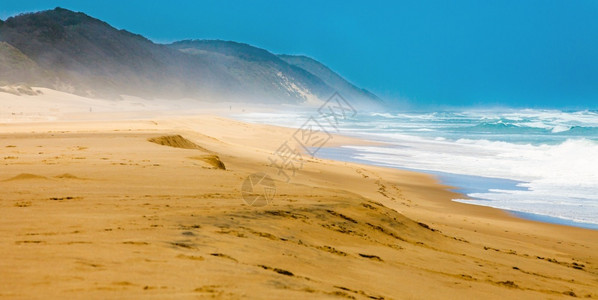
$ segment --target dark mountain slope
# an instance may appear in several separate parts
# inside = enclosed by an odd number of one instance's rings
[[[50,11],[21,15],[7,19],[0,29],[0,40],[7,42],[17,48],[43,68],[55,71],[62,81],[71,85],[73,92],[80,94],[90,93],[95,96],[112,96],[122,94],[146,96],[156,96],[192,94],[201,92],[209,81],[206,77],[200,83],[185,79],[190,76],[203,77],[197,70],[210,70],[201,60],[191,59],[165,46],[155,44],[141,36],[122,30],[118,30],[101,21],[82,14],[58,8]]]
[[[11,83],[23,83],[48,87],[82,95],[97,97],[117,97],[124,94],[149,98],[193,98],[213,100],[290,103],[299,103],[326,99],[336,90],[348,90],[342,82],[322,78],[315,72],[284,60],[268,51],[240,43],[219,41],[183,41],[167,45],[156,44],[142,36],[114,28],[102,21],[83,14],[60,8],[36,13],[24,14],[9,18],[0,24],[0,42],[4,42],[0,49],[0,82]]]

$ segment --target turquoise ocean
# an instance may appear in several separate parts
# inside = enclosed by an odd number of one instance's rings
[[[357,113],[352,118],[339,119],[339,125],[335,128],[322,121],[323,128],[329,132],[353,136],[385,143],[377,146],[351,145],[335,148],[324,147],[317,151],[316,156],[338,160],[353,161],[402,169],[416,170],[433,174],[446,184],[455,186],[456,190],[467,196],[455,201],[504,209],[522,217],[542,221],[598,229],[598,111],[581,111],[492,109],[437,112],[411,112]],[[313,111],[295,112],[289,113],[249,113],[233,116],[244,121],[294,127],[300,127],[309,117],[314,115]]]

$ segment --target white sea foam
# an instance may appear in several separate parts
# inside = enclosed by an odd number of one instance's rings
[[[353,154],[354,159],[395,167],[516,180],[521,182],[522,190],[505,190],[493,189],[486,192],[477,192],[468,194],[472,199],[458,201],[594,224],[598,223],[598,113],[590,111],[566,112],[554,110],[526,110],[480,111],[419,113],[380,113],[370,114],[344,123],[340,132],[362,136],[367,138],[387,142],[390,146],[346,146]],[[242,120],[291,126],[300,126],[301,120],[307,119],[308,115],[292,117],[288,115],[270,116],[259,114]],[[573,132],[573,128],[583,128]]]
[[[555,133],[561,133],[570,130],[573,126],[586,127],[598,127],[598,113],[591,111],[563,112],[556,110],[540,110],[526,109],[524,110],[488,111],[481,110],[460,112],[442,113],[426,113],[422,114],[418,113],[413,114],[401,113],[394,114],[388,113],[375,113],[371,115],[410,123],[420,121],[449,121],[438,124],[442,126],[454,126],[468,120],[486,122],[492,124],[497,124],[510,125],[518,127],[524,127],[545,129]]]
[[[401,136],[396,133],[389,136],[397,147],[351,146],[347,147],[356,150],[355,158],[391,166],[479,176],[509,179],[520,181],[527,190],[491,190],[486,193],[473,193],[468,195],[478,200],[460,200],[469,203],[544,215],[590,223],[598,224],[598,143],[587,139],[569,140],[557,145],[535,145],[483,140],[460,139],[456,141],[438,140],[428,140],[418,137]]]

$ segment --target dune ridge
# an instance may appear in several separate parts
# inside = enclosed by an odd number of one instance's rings
[[[47,177],[39,175],[27,173],[22,173],[8,179],[2,181],[14,181],[21,180],[40,179],[48,179]]]
[[[226,170],[226,168],[224,164],[217,155],[202,155],[204,156],[199,156],[189,157],[192,159],[204,161],[212,166],[217,169]]]
[[[192,142],[185,138],[180,135],[171,135],[167,136],[162,136],[153,138],[149,138],[148,141],[154,143],[161,145],[168,146],[176,148],[189,149],[193,149],[200,150],[205,152],[209,152],[208,150]]]

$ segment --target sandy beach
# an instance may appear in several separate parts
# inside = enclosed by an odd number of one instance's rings
[[[277,174],[278,170],[270,165],[269,158],[296,129],[249,124],[214,115],[134,117],[115,112],[110,120],[84,121],[62,117],[43,122],[6,122],[0,125],[0,188],[3,192],[0,203],[0,297],[9,299],[56,298],[246,298],[453,299],[474,298],[497,299],[552,299],[570,297],[598,298],[598,231],[527,221],[495,209],[452,202],[457,196],[430,176],[413,172],[312,158],[303,154],[301,169],[288,182],[274,178],[276,193],[270,204],[263,206],[247,205],[241,195],[242,182],[254,172]],[[366,142],[336,135],[328,145],[358,144]]]
[[[513,1],[352,1],[348,2],[262,1],[41,1],[4,1],[0,7],[0,299],[468,299],[598,299],[598,55],[598,1]]]

